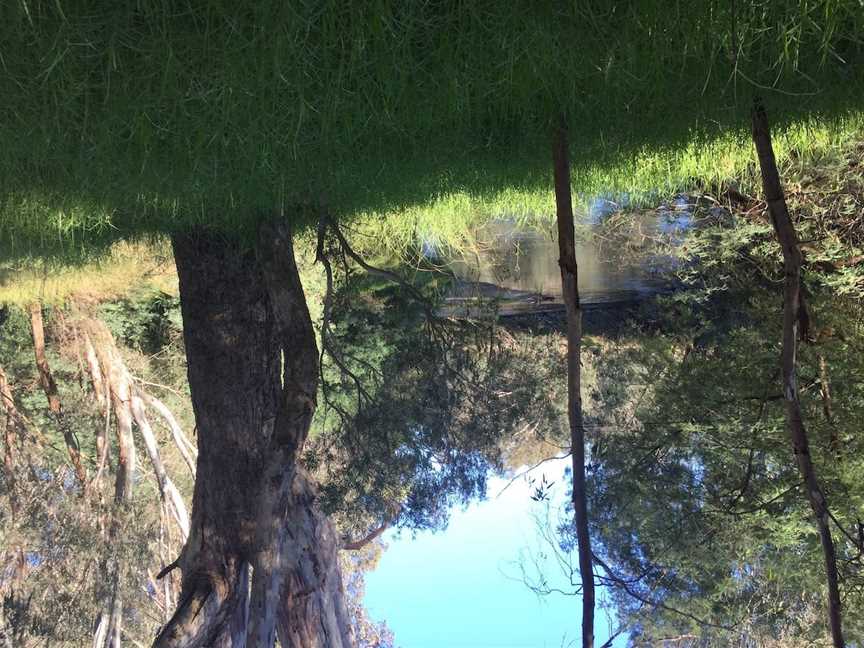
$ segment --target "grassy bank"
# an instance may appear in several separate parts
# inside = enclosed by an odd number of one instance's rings
[[[761,193],[761,184],[749,131],[742,129],[710,139],[698,137],[679,149],[644,150],[632,156],[606,155],[600,162],[580,163],[577,156],[572,172],[572,187],[577,200],[576,209],[585,215],[594,199],[602,197],[638,208],[651,206],[678,192],[701,190],[718,194],[733,186],[743,193],[757,195]],[[554,195],[551,188],[551,166],[525,177],[522,182],[498,183],[501,188],[480,190],[464,187],[441,192],[426,203],[385,211],[372,210],[352,215],[350,222],[358,236],[358,243],[395,253],[415,244],[418,239],[433,242],[441,248],[463,249],[472,246],[475,230],[492,219],[507,218],[526,226],[547,226],[554,221]],[[864,135],[864,112],[854,112],[839,118],[825,121],[815,118],[790,124],[777,130],[774,143],[782,178],[796,177],[808,166],[832,163],[843,156],[845,150]],[[478,182],[477,186],[497,184]]]
[[[421,241],[433,242],[441,252],[462,252],[475,246],[477,230],[492,219],[509,218],[525,226],[549,227],[554,220],[554,198],[547,172],[526,173],[521,180],[503,164],[494,181],[487,170],[473,188],[465,185],[447,190],[442,183],[437,194],[429,185],[430,201],[386,210],[369,210],[347,215],[343,223],[358,250],[374,259],[399,259]],[[698,139],[680,149],[645,151],[629,158],[609,156],[606,163],[574,164],[572,189],[579,198],[576,209],[584,214],[597,196],[628,203],[630,208],[650,207],[678,192],[694,190],[718,196],[732,186],[745,195],[760,196],[761,188],[749,133],[743,130],[710,139]],[[115,297],[131,285],[146,281],[173,293],[175,282],[170,246],[163,235],[93,247],[78,242],[69,246],[37,248],[30,254],[0,264],[0,302],[25,303],[37,298],[57,304],[70,295]],[[782,177],[789,189],[793,210],[812,210],[813,179],[819,180],[815,191],[830,191],[854,181],[861,169],[849,166],[849,154],[864,137],[864,111],[825,121],[815,118],[785,126],[774,137]],[[58,212],[45,234],[55,242],[64,242],[64,235],[89,222],[83,213],[76,218]],[[843,255],[848,241],[825,239],[826,253],[810,258],[828,260],[831,254]],[[823,218],[840,222],[853,203],[824,212]],[[853,266],[830,278],[834,282],[853,281],[857,270]],[[304,233],[299,249],[312,249],[312,228]],[[105,225],[115,238],[124,231]],[[60,254],[38,254],[43,249],[52,249]]]

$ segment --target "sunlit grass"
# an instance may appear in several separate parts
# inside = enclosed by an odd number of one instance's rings
[[[634,207],[650,205],[675,193],[694,190],[718,192],[733,184],[742,192],[755,196],[762,192],[750,132],[739,130],[711,139],[695,139],[680,149],[645,149],[632,156],[607,158],[590,164],[575,162],[571,173],[577,211],[584,216],[595,198],[601,197]],[[398,254],[422,240],[442,250],[462,251],[473,246],[477,228],[495,219],[508,219],[524,226],[549,226],[554,220],[555,209],[550,163],[548,173],[527,173],[523,183],[505,185],[491,191],[475,191],[465,188],[442,192],[425,204],[412,204],[400,209],[361,212],[352,216],[350,221],[359,246]],[[854,112],[831,120],[812,118],[775,129],[774,146],[783,177],[794,173],[804,165],[839,155],[844,146],[864,136],[864,112]]]
[[[366,210],[343,215],[343,223],[354,245],[376,261],[398,259],[424,241],[443,253],[462,253],[477,246],[478,229],[495,219],[509,219],[521,225],[548,228],[554,223],[554,200],[550,172],[539,160],[535,166],[525,163],[522,177],[515,168],[500,167],[500,176],[488,164],[475,185],[464,182],[449,190],[443,180],[426,188],[430,199],[406,204],[399,208]],[[651,205],[682,190],[719,191],[733,183],[742,192],[759,196],[761,188],[749,133],[742,129],[710,139],[699,138],[678,149],[645,149],[631,156],[600,155],[591,165],[575,158],[572,176],[577,211],[584,216],[595,198],[604,197],[633,207]],[[58,303],[71,296],[109,297],[119,295],[133,283],[150,282],[169,292],[177,290],[169,244],[162,236],[147,242],[119,242],[105,248],[107,253],[80,243],[80,231],[74,227],[75,219],[88,220],[85,213],[57,215],[56,229],[43,234],[59,241],[69,238],[68,254],[43,257],[36,252],[0,266],[0,301],[25,304],[35,298]],[[775,148],[783,177],[793,179],[803,166],[838,158],[845,147],[864,137],[864,112],[856,112],[826,121],[815,117],[774,129]],[[313,222],[308,222],[296,245],[301,255],[314,248]],[[107,215],[89,220],[105,232],[116,234]]]
[[[61,305],[68,300],[80,302],[98,302],[120,297],[143,285],[149,285],[156,289],[172,294],[177,293],[177,280],[169,243],[162,238],[148,241],[114,243],[106,253],[88,262],[70,264],[57,259],[24,258],[13,264],[0,265],[0,303],[22,306],[37,300],[47,304]]]
[[[3,44],[0,85],[0,260],[52,254],[67,256],[77,249],[205,224],[251,242],[261,219],[283,214],[298,224],[311,224],[299,205],[325,206],[341,221],[396,213],[405,218],[384,234],[402,241],[416,226],[447,241],[457,240],[465,225],[492,214],[541,219],[551,203],[548,151],[550,126],[562,113],[570,124],[575,189],[585,200],[599,193],[638,195],[684,187],[689,177],[725,177],[741,170],[744,134],[720,135],[744,127],[753,93],[761,93],[772,116],[787,124],[819,114],[833,119],[861,106],[864,17],[859,0],[762,0],[756,3],[670,3],[660,0],[631,3],[539,3],[534,1],[449,3],[258,2],[254,3],[95,3],[85,0],[65,0],[56,3],[0,2],[0,40]],[[720,150],[731,137],[732,151]]]

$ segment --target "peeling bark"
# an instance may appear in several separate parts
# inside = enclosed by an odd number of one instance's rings
[[[567,330],[568,397],[568,415],[571,434],[571,449],[573,480],[573,500],[578,547],[579,565],[582,583],[582,648],[592,648],[594,644],[594,617],[595,595],[591,542],[589,530],[585,478],[585,446],[581,391],[581,357],[582,319],[578,285],[578,268],[575,253],[575,232],[572,207],[567,131],[563,119],[554,131],[553,148],[553,161],[559,252],[559,264],[561,272],[563,296],[566,308]]]
[[[181,532],[184,543],[189,533],[189,517],[181,495],[165,469],[156,437],[148,418],[145,403],[149,397],[134,386],[131,376],[117,348],[113,337],[103,323],[93,320],[82,322],[82,327],[86,330],[85,337],[96,359],[96,372],[108,378],[105,386],[111,398],[118,420],[118,443],[121,466],[130,460],[134,463],[135,450],[131,424],[136,424],[143,440],[147,454],[155,475],[161,498]],[[124,471],[122,478],[124,492],[131,490],[131,471]],[[98,350],[90,343],[92,338],[98,341]]]
[[[96,400],[105,413],[105,425],[97,427],[95,437],[97,460],[97,469],[91,483],[92,487],[99,491],[101,476],[107,461],[108,449],[107,435],[110,424],[111,403],[99,359],[89,334],[84,332],[82,337],[85,348],[85,355],[88,371]]]
[[[314,504],[317,495],[312,479],[302,468],[298,468],[292,494],[293,501],[287,526],[297,538],[283,547],[283,563],[287,573],[286,584],[278,613],[278,635],[282,648],[349,648],[353,645],[348,612],[345,603],[343,585],[338,565],[338,544],[333,526]]]
[[[136,467],[136,451],[133,434],[133,424],[137,425],[155,476],[164,510],[169,511],[184,540],[189,536],[189,518],[182,497],[164,467],[156,438],[147,416],[144,396],[135,386],[110,332],[103,323],[93,320],[86,320],[81,323],[87,347],[88,362],[92,376],[101,376],[100,384],[106,403],[106,422],[113,409],[117,420],[118,469],[115,485],[115,508],[109,534],[109,543],[114,542],[121,532],[120,514],[124,506],[131,500],[134,474]],[[103,608],[97,623],[93,644],[94,648],[119,646],[122,633],[122,600],[120,588],[120,565],[111,559],[104,567],[110,587],[104,598]],[[100,450],[100,474],[107,446],[106,440],[103,435]]]
[[[342,593],[335,552],[324,551],[318,541],[333,533],[328,520],[319,514],[308,479],[296,463],[307,435],[315,405],[318,375],[318,359],[314,333],[296,267],[289,229],[280,225],[261,229],[256,253],[204,230],[174,236],[173,242],[179,279],[190,388],[198,432],[199,450],[190,535],[178,561],[183,574],[179,608],[153,644],[159,648],[211,646],[273,646],[283,601],[298,598],[302,580],[294,577],[299,547],[308,547],[322,571],[334,579],[312,583]],[[331,607],[338,636],[329,636],[325,628],[314,628],[309,616],[296,621],[308,629],[314,642],[301,645],[325,648],[352,645],[344,606],[334,602]],[[249,565],[253,567],[250,589],[247,582]]]
[[[104,407],[107,402],[106,391],[102,372],[97,355],[90,336],[85,333],[84,336],[85,354],[88,370],[93,387],[95,397],[100,406]]]
[[[121,386],[116,386],[112,385],[110,389],[117,420],[118,454],[117,476],[115,482],[114,508],[110,525],[108,543],[113,544],[121,533],[120,523],[123,510],[131,500],[136,466],[136,456],[132,428],[132,418],[127,392]],[[110,585],[103,604],[103,609],[94,639],[94,648],[120,648],[122,624],[122,602],[120,565],[115,558],[111,558],[103,568],[106,574],[106,580]]]
[[[823,550],[828,590],[828,614],[834,648],[843,648],[844,642],[842,634],[841,607],[835,549],[829,526],[829,509],[810,456],[808,436],[802,418],[797,381],[797,346],[800,330],[809,320],[805,314],[801,289],[802,257],[796,232],[788,211],[775,160],[766,112],[757,100],[752,115],[752,134],[761,169],[765,197],[776,235],[783,252],[785,273],[783,331],[781,359],[783,388],[787,423],[798,468],[805,483],[807,496],[816,522]]]

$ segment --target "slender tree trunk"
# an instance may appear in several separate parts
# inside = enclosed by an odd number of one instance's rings
[[[101,407],[105,406],[107,399],[103,375],[99,363],[98,357],[90,337],[86,332],[83,337],[85,348],[85,355],[89,373],[95,396],[97,402]]]
[[[7,489],[9,494],[11,511],[13,518],[17,515],[19,507],[17,495],[15,469],[15,455],[16,427],[18,423],[16,415],[16,410],[10,386],[3,367],[0,365],[0,399],[2,403],[0,410],[3,414],[4,422],[4,456],[3,463]]]
[[[185,542],[189,532],[189,518],[182,497],[165,469],[156,437],[148,418],[145,403],[147,396],[137,389],[110,332],[103,323],[95,320],[86,320],[79,325],[85,332],[85,338],[95,357],[95,367],[90,370],[95,375],[107,376],[107,389],[113,403],[118,419],[120,458],[121,463],[128,462],[135,452],[131,431],[133,421],[137,425],[155,476],[161,499],[177,525]],[[123,476],[123,490],[131,489],[131,485],[126,481],[131,472],[126,471]],[[92,345],[92,340],[97,340],[98,350]]]
[[[178,489],[168,475],[161,458],[156,438],[147,416],[143,401],[140,395],[136,394],[133,387],[131,403],[131,411],[145,445],[163,502],[168,508],[181,533],[184,543],[189,534],[189,520],[186,508]]]
[[[132,499],[137,460],[133,434],[132,396],[130,380],[113,344],[113,340],[104,325],[95,321],[86,321],[81,324],[86,339],[93,348],[103,383],[103,396],[106,402],[106,417],[113,408],[117,422],[116,431],[118,452],[117,471],[114,490],[114,503],[106,541],[110,547],[118,542],[123,532],[123,521],[128,505]],[[122,635],[123,607],[121,571],[122,566],[116,557],[111,556],[101,564],[104,575],[101,610],[97,620],[92,644],[93,648],[120,648]],[[107,438],[103,435],[100,449],[100,467],[97,472],[97,480],[107,451]]]
[[[566,126],[563,119],[554,131],[553,146],[553,160],[559,251],[559,262],[567,320],[568,413],[571,434],[571,444],[573,479],[573,498],[583,599],[582,622],[582,648],[592,648],[594,644],[594,611],[595,599],[592,552],[588,521],[587,500],[585,482],[585,445],[581,392],[581,350],[582,328],[581,311],[578,287],[578,272],[575,251],[575,232],[572,207],[568,145]]]
[[[41,304],[35,301],[29,306],[31,328],[36,362],[40,377],[40,384],[47,398],[51,412],[58,416],[62,410],[58,390],[47,360],[45,349],[44,327]]]
[[[147,405],[149,405],[158,412],[168,426],[173,439],[193,478],[196,476],[195,463],[197,459],[197,449],[188,439],[174,416],[167,406],[158,399],[149,394],[144,394],[143,397]]]
[[[175,236],[173,242],[179,279],[190,389],[198,430],[199,451],[190,534],[178,562],[183,574],[179,608],[154,642],[157,648],[212,646],[273,646],[278,626],[282,645],[327,648],[351,645],[335,551],[321,544],[321,538],[333,533],[330,523],[318,512],[311,483],[296,463],[314,413],[318,374],[318,357],[314,333],[296,267],[288,227],[262,227],[256,252],[245,250],[212,232],[201,231]],[[323,598],[343,623],[336,623],[334,636],[310,612],[293,619],[287,628],[279,624],[284,600]],[[314,591],[297,590],[303,583],[293,577],[299,554],[312,556],[320,573],[333,578],[310,582]],[[283,634],[301,627],[310,641],[299,645]],[[246,580],[252,566],[251,584]]]
[[[85,356],[97,403],[103,408],[105,415],[105,423],[96,428],[95,440],[97,459],[97,467],[96,472],[92,480],[91,485],[99,494],[101,501],[101,476],[107,462],[108,450],[108,431],[110,426],[111,408],[110,386],[106,384],[107,373],[103,372],[98,355],[93,344],[91,333],[85,330],[83,334],[83,342],[85,346]],[[89,323],[84,323],[85,328],[90,328]]]
[[[349,551],[357,551],[362,549],[370,543],[380,537],[394,522],[398,517],[402,509],[401,505],[396,507],[395,512],[391,515],[380,525],[372,530],[364,536],[355,540],[350,540],[343,537],[339,549]]]
[[[844,648],[841,623],[841,606],[835,550],[829,526],[828,504],[818,481],[810,455],[807,432],[802,419],[797,382],[797,347],[799,335],[799,323],[807,322],[802,301],[801,286],[801,255],[797,235],[788,211],[781,184],[771,141],[768,121],[764,108],[756,101],[752,117],[753,137],[761,169],[765,197],[776,234],[783,252],[785,272],[783,334],[781,358],[783,388],[787,423],[797,464],[805,483],[807,495],[815,518],[823,550],[828,589],[829,619],[834,648]]]
[[[44,328],[41,305],[38,301],[30,305],[30,316],[31,330],[34,346],[35,358],[40,377],[40,383],[45,393],[51,410],[63,435],[73,467],[83,493],[88,485],[86,473],[82,463],[80,448],[74,434],[63,416],[61,403],[56,383],[50,369],[45,350],[45,343]]]
[[[829,426],[830,442],[830,447],[837,460],[841,459],[841,445],[833,414],[831,393],[827,362],[823,354],[818,354],[820,393],[822,399],[823,413]]]

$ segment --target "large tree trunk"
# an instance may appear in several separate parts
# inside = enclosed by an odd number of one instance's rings
[[[328,521],[317,511],[312,484],[296,463],[314,413],[318,376],[318,354],[313,330],[295,263],[290,233],[286,226],[262,227],[256,252],[244,249],[212,232],[199,231],[175,236],[173,242],[179,279],[190,388],[198,431],[199,450],[190,535],[178,561],[183,574],[179,608],[154,642],[160,648],[211,646],[273,646],[278,626],[283,646],[338,647],[351,645],[335,551],[324,540],[335,537]],[[323,601],[284,623],[286,602],[309,598]],[[296,577],[299,567],[314,562],[315,578]],[[320,609],[334,610],[326,625],[312,615]],[[300,632],[304,642],[297,644],[289,633]],[[246,580],[250,565],[253,569],[250,589]]]
[[[567,320],[568,402],[568,414],[571,433],[571,448],[573,479],[572,499],[574,507],[583,600],[582,621],[582,648],[592,648],[594,643],[594,613],[595,597],[591,543],[589,531],[585,477],[584,431],[581,392],[581,344],[582,332],[581,309],[578,288],[578,273],[575,252],[575,232],[572,207],[567,131],[563,120],[554,131],[553,150],[553,160],[560,267]]]
[[[801,267],[802,259],[797,235],[789,214],[781,184],[771,141],[767,116],[763,107],[757,102],[754,107],[752,118],[753,137],[761,169],[765,197],[776,234],[783,252],[785,272],[784,309],[782,351],[782,377],[787,423],[798,468],[805,483],[806,491],[816,522],[823,550],[828,590],[830,627],[835,648],[844,647],[841,623],[841,606],[835,550],[830,530],[828,505],[818,481],[809,450],[808,435],[802,419],[797,382],[797,347],[800,323],[808,321],[801,294]]]

